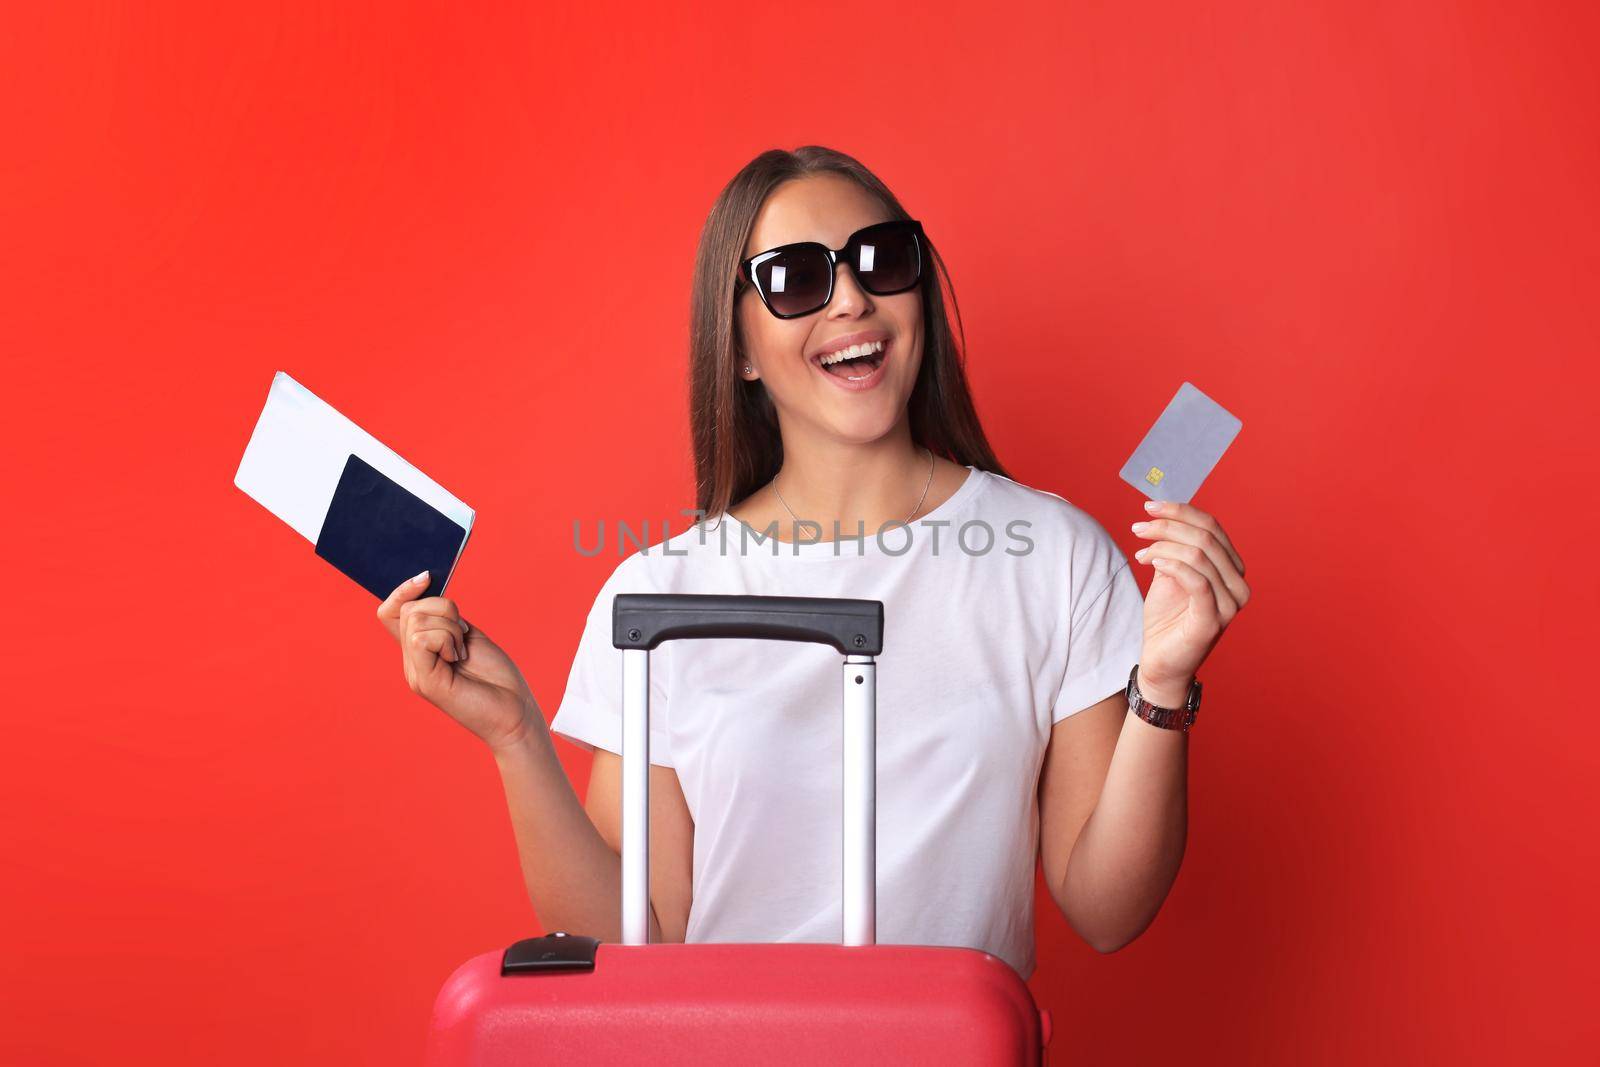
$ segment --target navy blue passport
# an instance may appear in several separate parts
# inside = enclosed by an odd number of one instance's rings
[[[431,572],[429,585],[423,596],[440,595],[463,549],[468,531],[353,453],[348,458],[316,542],[315,553],[382,600],[398,586],[425,569]]]

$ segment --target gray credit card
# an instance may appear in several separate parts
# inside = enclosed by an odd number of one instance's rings
[[[1119,473],[1121,478],[1152,499],[1188,503],[1230,445],[1242,426],[1242,422],[1190,383],[1185,381]]]

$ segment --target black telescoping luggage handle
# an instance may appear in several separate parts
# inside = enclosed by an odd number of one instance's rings
[[[613,645],[622,651],[622,801],[621,894],[623,943],[632,946],[649,944],[650,651],[664,641],[679,639],[755,638],[826,644],[843,654],[842,699],[841,941],[850,946],[876,943],[876,658],[883,650],[884,607],[881,601],[841,598],[709,594],[616,594],[613,598]]]
[[[812,642],[830,645],[842,653],[876,656],[882,653],[884,607],[881,601],[843,598],[708,594],[618,594],[613,600],[614,648],[651,650],[664,641],[682,638],[754,638]]]

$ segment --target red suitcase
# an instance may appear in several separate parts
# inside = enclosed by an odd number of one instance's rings
[[[472,958],[449,977],[435,1002],[426,1061],[433,1066],[578,1063],[873,1065],[896,1064],[1039,1065],[1051,1026],[1017,973],[1000,958],[976,949],[875,944],[875,657],[882,649],[883,607],[876,601],[824,598],[669,594],[617,594],[613,607],[614,645],[623,650],[623,945],[605,944],[574,934],[556,933]],[[843,944],[648,944],[648,652],[665,639],[746,637],[825,642],[844,654]]]

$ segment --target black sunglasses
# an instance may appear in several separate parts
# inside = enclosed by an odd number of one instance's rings
[[[740,262],[740,277],[755,288],[770,313],[783,320],[803,316],[825,307],[831,301],[837,264],[842,260],[849,265],[859,285],[871,295],[889,295],[911,289],[920,281],[923,255],[922,226],[917,220],[897,220],[868,226],[851,234],[842,248],[835,250],[817,242],[792,243],[761,252]]]

